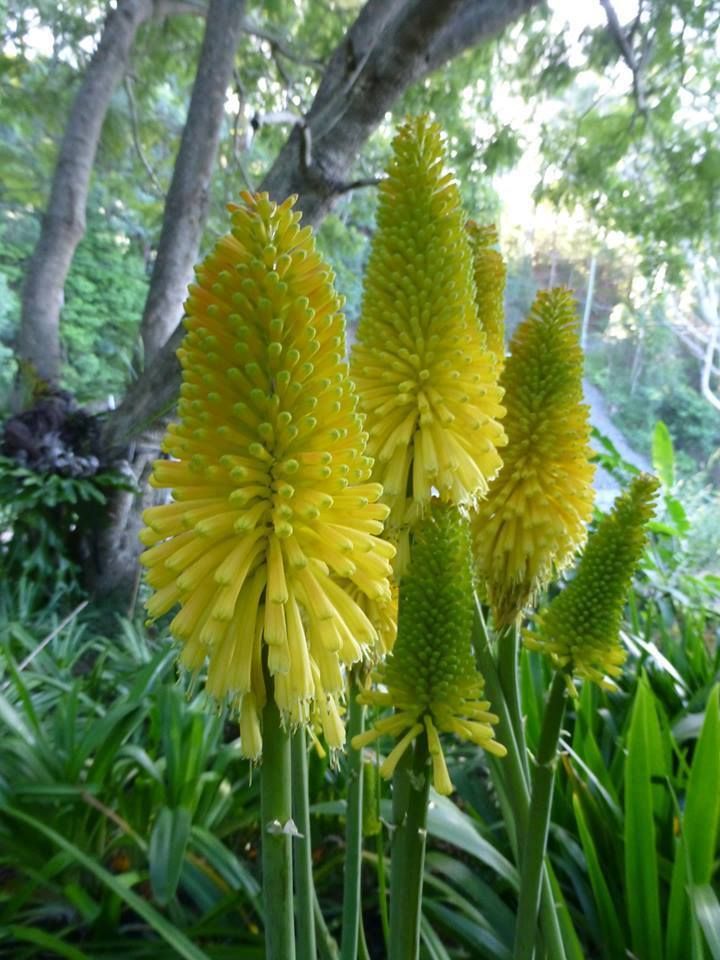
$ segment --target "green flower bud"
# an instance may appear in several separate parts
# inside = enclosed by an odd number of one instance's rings
[[[556,667],[609,688],[614,688],[612,678],[618,676],[626,655],[618,640],[623,607],[635,568],[641,557],[646,543],[646,525],[653,513],[657,478],[641,473],[617,500],[611,512],[605,516],[589,539],[575,577],[561,594],[535,618],[536,631],[525,633],[525,644],[550,656]]]

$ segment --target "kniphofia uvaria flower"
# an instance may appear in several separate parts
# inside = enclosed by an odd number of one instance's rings
[[[497,717],[491,713],[489,702],[483,699],[484,679],[476,667],[471,642],[473,611],[473,583],[469,525],[458,508],[434,500],[415,530],[410,565],[401,583],[397,638],[391,655],[375,669],[372,679],[375,686],[361,693],[360,702],[393,708],[393,714],[378,719],[373,728],[353,739],[353,746],[360,748],[386,734],[398,740],[379,770],[384,776],[390,777],[402,755],[419,735],[426,734],[433,767],[433,782],[439,793],[448,794],[452,789],[438,733],[453,733],[499,756],[505,755],[505,748],[494,739],[493,730]]]
[[[535,630],[525,632],[525,644],[550,656],[555,666],[576,676],[613,688],[612,678],[619,676],[626,654],[619,640],[622,611],[635,569],[644,551],[647,535],[646,526],[653,513],[658,481],[652,475],[641,474],[634,478],[627,491],[618,497],[611,511],[601,519],[595,532],[590,536],[574,578],[567,586],[535,619]]]
[[[162,449],[173,459],[156,461],[152,484],[173,490],[173,502],[147,510],[142,540],[149,548],[142,557],[154,593],[147,605],[154,618],[180,604],[170,629],[183,644],[181,663],[195,672],[208,660],[207,690],[219,699],[231,698],[239,713],[244,754],[257,759],[262,747],[259,712],[266,698],[263,657],[272,676],[276,703],[288,723],[318,722],[331,746],[341,746],[345,732],[337,710],[344,683],[342,667],[359,660],[378,638],[375,627],[346,587],[350,586],[375,604],[390,600],[388,576],[394,548],[378,537],[389,508],[378,502],[382,488],[370,478],[372,461],[365,455],[366,440],[345,360],[344,320],[329,268],[317,253],[310,228],[301,229],[293,197],[278,206],[265,195],[243,194],[243,203],[232,208],[232,228],[198,269],[186,305],[186,337],[179,352],[183,373],[178,422],[169,427]]]
[[[472,251],[476,302],[479,324],[485,336],[487,347],[495,357],[498,371],[502,370],[505,360],[504,333],[504,296],[506,277],[506,267],[501,254],[495,247],[498,241],[497,230],[493,225],[481,226],[471,219],[466,225]]]
[[[473,260],[457,185],[445,166],[445,152],[440,129],[425,116],[409,119],[394,138],[392,160],[380,190],[377,225],[365,278],[361,315],[351,359],[351,372],[357,386],[369,436],[368,452],[375,460],[373,477],[384,486],[384,500],[392,507],[389,523],[397,529],[413,523],[428,504],[435,490],[443,501],[471,505],[483,496],[502,463],[498,450],[506,441],[500,421],[504,412],[495,359],[478,324],[473,277]]]
[[[508,437],[503,468],[492,484],[486,499],[479,504],[474,524],[474,534],[479,573],[484,582],[497,624],[510,624],[535,593],[550,580],[554,572],[563,569],[584,541],[592,512],[594,467],[590,462],[588,407],[582,402],[582,355],[577,334],[577,318],[574,301],[569,291],[559,288],[539,293],[528,318],[519,325],[511,341],[510,353],[500,380],[505,389],[506,416],[504,424]]]

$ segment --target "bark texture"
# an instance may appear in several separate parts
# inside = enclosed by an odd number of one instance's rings
[[[369,136],[405,89],[465,50],[496,36],[509,24],[540,2],[535,0],[368,0],[355,22],[331,56],[309,113],[293,130],[261,186],[279,201],[293,193],[299,194],[304,224],[318,225],[330,209],[334,199],[346,190],[347,174]],[[143,455],[132,464],[141,487],[149,465],[154,430],[167,419],[179,392],[180,370],[175,354],[183,333],[179,326],[171,335],[166,326],[167,341],[128,392],[119,408],[107,417],[103,430],[103,443],[107,458],[126,458],[129,445],[138,442]],[[119,501],[101,553],[100,593],[121,592],[136,580],[140,499]],[[168,304],[167,318],[177,319],[184,296],[184,286]]]
[[[112,95],[125,72],[131,48],[140,25],[152,16],[199,11],[198,5],[190,3],[173,3],[160,0],[119,0],[117,7],[109,12],[98,46],[83,77],[73,103],[59,150],[47,207],[43,217],[39,239],[28,266],[22,296],[21,323],[16,352],[44,380],[54,384],[59,379],[61,358],[59,325],[65,281],[77,246],[85,231],[85,217],[89,183],[103,124]]]
[[[215,163],[222,126],[227,88],[231,84],[236,51],[242,29],[245,0],[210,0],[204,37],[190,103],[165,207],[160,239],[141,326],[145,366],[150,365],[179,323],[186,292],[208,214],[211,176]]]
[[[211,177],[221,132],[227,88],[231,82],[245,6],[244,0],[209,0],[206,26],[188,111],[165,208],[159,246],[141,326],[146,364],[152,372],[152,378],[145,375],[136,382],[131,405],[134,417],[131,423],[123,420],[128,404],[113,422],[115,427],[113,443],[105,443],[104,460],[113,460],[136,481],[140,493],[118,492],[109,503],[109,523],[98,535],[95,569],[90,572],[91,587],[100,595],[125,594],[135,585],[142,509],[153,504],[157,494],[146,482],[158,451],[161,427],[158,423],[157,382],[179,382],[175,352],[183,335],[179,323],[182,307],[208,213]],[[168,412],[174,403],[174,397],[168,397]]]

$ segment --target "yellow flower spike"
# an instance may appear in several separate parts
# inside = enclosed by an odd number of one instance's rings
[[[604,516],[589,539],[574,578],[562,592],[535,619],[535,632],[525,631],[525,645],[550,656],[555,666],[610,689],[614,688],[613,678],[619,675],[625,658],[625,652],[618,641],[623,605],[630,587],[634,570],[642,555],[646,541],[646,525],[653,513],[655,495],[659,485],[655,477],[641,473],[632,482],[627,491],[618,497],[610,513]]]
[[[406,121],[395,138],[387,178],[381,183],[376,231],[365,278],[361,315],[351,359],[351,373],[358,387],[360,409],[366,416],[369,455],[375,458],[374,478],[384,486],[384,500],[392,507],[389,523],[398,530],[418,521],[435,490],[443,501],[470,506],[483,496],[502,463],[497,448],[507,442],[500,422],[504,412],[496,365],[479,327],[474,297],[473,262],[457,185],[445,168],[445,151],[440,128],[423,115]],[[406,558],[406,535],[399,534],[401,557]]]
[[[389,508],[379,502],[382,487],[371,479],[371,460],[365,455],[366,437],[346,363],[344,323],[330,270],[317,253],[310,228],[301,229],[293,197],[278,206],[265,194],[242,194],[243,203],[232,207],[232,228],[198,269],[186,303],[186,336],[178,353],[184,373],[177,422],[169,427],[162,447],[171,459],[156,462],[152,485],[172,490],[173,502],[146,511],[142,538],[148,582],[158,591],[147,602],[150,616],[159,616],[180,605],[170,629],[184,645],[180,661],[195,672],[208,660],[208,691],[217,698],[233,700],[239,716],[244,754],[257,761],[262,751],[260,712],[267,699],[262,671],[264,649],[277,703],[286,724],[318,723],[332,748],[341,746],[345,736],[337,702],[344,692],[342,668],[365,656],[380,638],[365,610],[391,602],[389,575],[394,549],[379,537]]]
[[[494,740],[492,726],[499,719],[488,711],[489,703],[482,699],[484,681],[475,664],[471,641],[473,609],[472,574],[469,525],[458,509],[435,499],[416,530],[410,566],[401,583],[398,634],[392,653],[373,671],[372,680],[376,686],[367,688],[360,694],[359,701],[382,708],[392,705],[394,712],[377,720],[373,728],[353,738],[353,747],[359,749],[382,736],[390,736],[398,741],[379,770],[385,777],[391,776],[398,761],[418,735],[425,733],[432,762],[434,787],[441,793],[448,794],[452,788],[442,752],[439,732],[453,733],[499,756],[505,755],[505,748]]]
[[[575,304],[569,291],[561,288],[539,293],[528,318],[516,329],[501,379],[507,407],[505,426],[508,436],[503,469],[491,486],[487,499],[479,505],[474,522],[474,542],[480,577],[485,581],[496,624],[510,624],[538,590],[550,580],[554,572],[566,566],[585,539],[592,512],[594,467],[590,462],[588,409],[582,401],[582,353],[578,342]]]
[[[504,331],[504,294],[506,279],[506,268],[502,255],[494,248],[498,241],[497,231],[494,225],[480,226],[471,219],[466,226],[471,244],[476,292],[476,302],[480,326],[486,337],[487,347],[494,354],[498,367],[498,372],[502,370],[505,360]]]

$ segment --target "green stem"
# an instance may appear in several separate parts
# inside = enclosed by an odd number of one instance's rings
[[[292,736],[291,752],[292,758],[292,797],[294,820],[300,835],[294,839],[294,872],[296,903],[297,933],[297,952],[300,957],[316,960],[316,941],[314,911],[314,888],[312,866],[312,846],[309,804],[308,773],[308,761],[305,728],[301,725]]]
[[[520,635],[518,623],[514,623],[500,631],[497,637],[497,660],[499,680],[503,691],[516,742],[522,749],[520,760],[523,765],[526,777],[529,782],[529,774],[525,744],[525,736],[522,712],[519,678],[519,643]]]
[[[393,818],[395,830],[392,846],[390,900],[390,939],[389,960],[417,960],[419,955],[421,910],[428,800],[430,779],[428,767],[429,754],[426,735],[422,733],[416,738],[412,756],[409,749],[398,764],[393,779]]]
[[[533,781],[527,833],[525,840],[515,941],[514,960],[532,960],[536,940],[538,909],[540,901],[543,869],[551,811],[557,748],[564,715],[566,699],[566,681],[563,673],[557,672],[554,676],[544,716],[533,772]]]
[[[491,758],[488,766],[492,777],[499,791],[507,797],[513,813],[513,821],[505,820],[510,836],[516,838],[515,854],[524,847],[530,806],[529,772],[520,755],[527,756],[523,726],[520,730],[522,741],[517,742],[495,662],[492,655],[490,643],[480,604],[476,597],[472,639],[478,665],[485,679],[487,696],[491,703],[491,709],[500,717],[497,729],[498,740],[506,746],[507,756],[497,761]],[[548,871],[544,869],[542,877],[541,916],[543,931],[551,960],[565,960],[566,952]]]
[[[524,742],[518,743],[510,713],[497,668],[491,652],[490,644],[479,603],[476,601],[472,639],[478,666],[485,680],[486,693],[491,705],[491,710],[498,715],[497,740],[507,748],[507,755],[498,764],[508,781],[508,797],[513,807],[518,837],[522,838],[525,833],[529,808],[529,784],[521,761],[520,752],[524,747]]]
[[[341,945],[341,960],[357,960],[361,906],[362,828],[363,802],[363,779],[362,750],[356,750],[349,746],[348,751],[347,806],[346,821],[346,853],[345,857]],[[347,738],[350,744],[353,737],[363,732],[365,707],[357,703],[357,690],[356,675],[354,670],[350,677]]]
[[[272,686],[268,682],[268,699],[263,711],[263,760],[261,766],[261,784],[262,868],[265,915],[265,934],[266,960],[295,960],[295,944],[293,914],[291,835],[282,830],[292,817],[291,798],[291,766],[290,733],[283,728],[279,712],[271,692]]]
[[[388,912],[386,878],[383,829],[376,834],[377,852],[377,863],[376,867],[378,882],[378,895],[380,917],[386,956],[389,949],[389,916]]]

